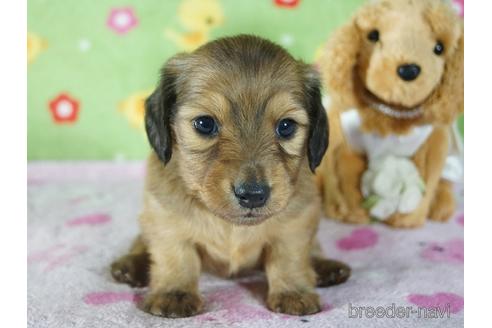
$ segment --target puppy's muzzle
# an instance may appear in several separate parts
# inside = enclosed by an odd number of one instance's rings
[[[240,205],[245,208],[251,209],[261,207],[265,205],[270,195],[270,190],[269,186],[263,183],[258,183],[254,182],[252,183],[248,182],[246,183],[242,183],[234,187],[234,193]]]

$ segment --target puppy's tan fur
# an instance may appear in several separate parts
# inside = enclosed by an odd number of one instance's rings
[[[329,150],[318,171],[319,183],[324,193],[324,207],[327,215],[346,222],[365,223],[369,221],[368,213],[362,206],[362,197],[360,189],[360,179],[367,166],[367,157],[354,152],[344,139],[339,120],[341,111],[351,108],[357,108],[362,120],[362,131],[383,135],[408,133],[413,127],[424,124],[434,125],[433,134],[417,152],[413,159],[426,184],[426,192],[420,206],[412,213],[406,215],[396,214],[386,222],[395,227],[413,227],[422,225],[427,217],[437,220],[447,220],[453,212],[455,204],[450,183],[439,179],[448,151],[448,131],[457,114],[463,111],[463,28],[457,17],[443,1],[433,0],[380,0],[363,6],[347,24],[335,32],[328,44],[326,54],[321,63],[321,70],[324,83],[332,99],[329,115],[331,137]],[[375,110],[368,105],[368,99],[391,106],[403,111],[420,105],[424,112],[419,118],[404,120],[392,118]],[[416,80],[409,82],[401,80],[396,73],[397,66],[407,63],[417,63],[423,70]],[[432,52],[437,41],[441,41],[445,48],[444,53],[439,56]],[[377,28],[381,39],[377,42],[371,42],[366,35]]]
[[[233,276],[246,269],[265,269],[268,282],[267,306],[273,311],[301,315],[320,311],[319,299],[314,289],[316,284],[326,286],[347,280],[350,270],[344,264],[323,259],[315,238],[321,206],[312,171],[318,165],[326,148],[327,136],[326,116],[321,103],[316,76],[308,66],[295,60],[279,46],[255,37],[242,36],[215,41],[188,55],[177,55],[165,65],[160,86],[147,102],[146,122],[149,139],[155,151],[148,159],[143,211],[140,217],[141,235],[128,254],[112,264],[112,273],[117,280],[134,285],[145,285],[148,279],[150,290],[144,302],[144,309],[155,316],[176,317],[194,315],[202,310],[202,300],[199,293],[198,281],[201,270],[209,270],[225,277]],[[249,180],[266,182],[271,189],[270,198],[262,208],[242,209],[234,195],[233,185]],[[210,115],[218,122],[219,130],[216,136],[201,136],[193,127],[194,118]],[[289,117],[297,122],[297,131],[291,139],[279,139],[274,131],[278,121]]]

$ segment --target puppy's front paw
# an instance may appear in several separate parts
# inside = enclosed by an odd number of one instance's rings
[[[142,254],[129,254],[124,256],[112,263],[111,268],[111,273],[114,279],[119,282],[127,284],[133,287],[143,287],[147,285],[149,280],[149,271],[150,259],[148,253]]]
[[[267,305],[269,309],[275,312],[283,313],[293,315],[304,315],[313,314],[319,312],[321,309],[319,300],[319,296],[315,293],[297,292],[292,291],[290,292],[276,293],[269,295],[267,301]]]
[[[180,291],[159,293],[159,292],[149,294],[144,301],[143,310],[153,315],[171,318],[177,318],[193,316],[201,311],[202,307],[202,300],[197,294]]]
[[[350,276],[351,272],[351,268],[343,262],[332,260],[317,258],[313,258],[312,261],[313,267],[317,275],[317,287],[326,287],[335,285],[340,284],[348,280]]]

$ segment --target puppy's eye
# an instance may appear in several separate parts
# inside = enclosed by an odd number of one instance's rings
[[[370,42],[375,42],[379,41],[379,31],[377,29],[373,29],[375,30],[370,31],[367,36],[368,40],[372,41]]]
[[[203,135],[208,136],[212,136],[218,133],[218,128],[217,124],[214,119],[210,116],[200,116],[193,120],[193,125],[197,132]]]
[[[433,50],[436,55],[441,55],[444,51],[444,44],[443,46],[442,42],[438,41],[435,46]]]
[[[278,122],[276,129],[276,132],[278,136],[285,139],[289,138],[294,135],[297,129],[297,124],[294,120],[290,119],[283,119]]]

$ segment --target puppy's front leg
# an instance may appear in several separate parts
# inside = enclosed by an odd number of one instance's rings
[[[149,251],[151,258],[150,283],[150,290],[144,301],[144,310],[151,314],[166,317],[174,318],[191,316],[196,314],[202,310],[202,300],[198,292],[198,282],[200,271],[200,259],[193,244],[188,241],[176,240],[176,238],[151,238],[149,244]]]
[[[119,282],[128,284],[133,287],[140,287],[147,286],[149,278],[149,272],[150,260],[147,248],[141,236],[138,236],[132,244],[129,253],[121,257],[112,263],[111,268],[111,273],[115,280]]]
[[[268,308],[273,311],[294,315],[305,315],[320,312],[320,306],[319,296],[314,290],[316,279],[316,275],[310,263],[308,241],[304,240],[277,240],[272,243],[268,249],[267,253],[265,266],[269,287],[267,302]]]

